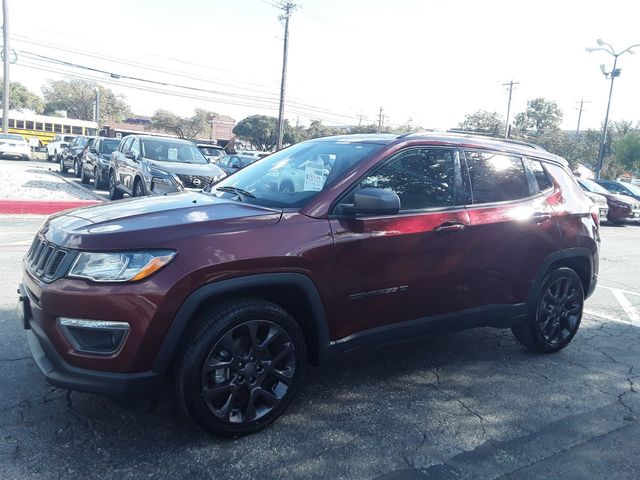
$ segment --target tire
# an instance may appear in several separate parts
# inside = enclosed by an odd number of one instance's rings
[[[108,188],[108,182],[104,182],[101,177],[99,172],[101,171],[96,167],[94,171],[94,188],[97,189],[103,190]]]
[[[68,169],[64,163],[63,159],[61,156],[57,156],[58,161],[60,166],[60,172],[65,173],[69,172],[68,171]]]
[[[279,192],[286,193],[294,193],[295,189],[295,188],[292,182],[287,180],[287,181],[282,182],[279,187]]]
[[[562,267],[554,270],[547,274],[543,281],[535,302],[531,306],[526,319],[523,323],[512,328],[512,331],[517,341],[533,352],[548,353],[557,352],[569,344],[577,332],[581,321],[584,304],[584,292],[582,282],[576,272],[569,268]]]
[[[118,200],[123,198],[123,192],[119,190],[115,184],[115,176],[113,172],[110,173],[109,184],[109,191],[110,199],[113,200]]]
[[[89,178],[86,174],[85,171],[84,166],[81,162],[80,167],[80,173],[81,183],[86,185],[90,183],[90,179]]]
[[[133,196],[136,197],[142,197],[146,195],[142,182],[142,181],[138,179],[138,180],[135,181],[133,191]]]
[[[74,174],[76,178],[80,178],[81,176],[81,165],[79,160],[77,159],[75,160],[74,161]]]
[[[52,160],[53,158],[53,156],[49,154],[48,149],[46,152],[46,161],[48,162]]]
[[[276,304],[261,299],[249,297],[239,297],[208,308],[195,317],[180,346],[173,372],[173,378],[178,401],[189,416],[199,427],[218,436],[231,437],[253,433],[267,426],[282,414],[294,397],[301,385],[306,364],[306,346],[301,330],[289,313]]]

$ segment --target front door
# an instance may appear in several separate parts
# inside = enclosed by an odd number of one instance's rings
[[[419,147],[401,151],[368,174],[342,199],[334,211],[340,214],[342,205],[353,203],[353,193],[360,188],[371,187],[393,190],[401,200],[400,213],[393,215],[371,216],[332,215],[330,221],[335,243],[335,301],[333,305],[339,315],[331,315],[335,319],[330,331],[334,340],[344,339],[355,333],[400,322],[453,312],[459,309],[461,291],[463,284],[463,265],[466,253],[466,227],[470,222],[464,203],[459,156],[455,149]]]

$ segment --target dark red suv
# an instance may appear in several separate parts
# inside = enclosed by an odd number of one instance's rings
[[[568,345],[579,327],[584,301],[597,285],[599,234],[598,217],[562,159],[531,145],[477,137],[438,134],[336,136],[300,143],[256,162],[204,191],[120,201],[51,216],[38,233],[24,261],[24,280],[20,287],[25,326],[34,357],[51,384],[70,389],[107,394],[138,394],[154,392],[164,377],[171,376],[182,405],[197,424],[213,433],[230,436],[252,432],[270,423],[284,411],[301,385],[305,365],[353,348],[405,339],[428,333],[484,326],[511,328],[517,339],[533,352],[554,352]]]

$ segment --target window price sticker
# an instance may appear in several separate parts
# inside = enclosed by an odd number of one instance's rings
[[[324,176],[324,162],[320,161],[310,161],[306,163],[303,191],[321,191],[323,187],[325,179]]]

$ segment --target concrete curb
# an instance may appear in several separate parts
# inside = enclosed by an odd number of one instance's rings
[[[76,201],[54,201],[32,200],[3,200],[0,200],[0,214],[24,214],[49,215],[64,210],[100,204],[100,202],[92,200]]]

